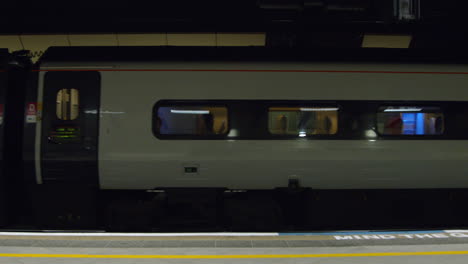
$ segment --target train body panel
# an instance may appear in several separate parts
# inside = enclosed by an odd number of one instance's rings
[[[0,49],[0,226],[3,226],[6,222],[7,218],[6,207],[7,202],[6,199],[6,194],[7,186],[5,166],[5,139],[5,107],[7,91],[8,81],[8,77],[5,63],[3,58],[8,54],[1,51]]]
[[[101,189],[147,189],[171,187],[176,188],[192,188],[211,187],[237,189],[273,189],[279,187],[288,187],[289,179],[297,179],[302,187],[317,189],[377,189],[464,188],[468,186],[466,159],[461,158],[467,147],[466,142],[452,141],[448,144],[441,142],[437,143],[422,141],[416,143],[392,142],[379,143],[360,141],[345,142],[340,141],[317,143],[299,142],[291,144],[291,142],[264,141],[260,142],[245,141],[228,143],[210,141],[206,143],[187,144],[183,142],[178,142],[167,148],[159,144],[146,153],[141,150],[131,153],[114,152],[101,155],[100,166],[100,179]],[[198,167],[198,174],[184,173],[184,167]],[[154,149],[165,150],[164,157],[154,153]],[[432,155],[434,151],[446,153],[440,156]],[[239,154],[228,154],[238,152]]]
[[[7,72],[2,70],[2,68],[0,68],[0,175],[3,175],[3,168],[4,136],[4,118],[5,104],[7,85]]]
[[[100,189],[204,188],[209,187],[236,189],[270,189],[288,186],[290,180],[297,180],[301,186],[316,189],[369,189],[468,188],[467,140],[461,139],[402,140],[365,138],[357,139],[241,139],[228,136],[223,139],[158,139],[153,131],[154,121],[153,111],[156,104],[162,100],[239,101],[260,100],[264,102],[286,101],[290,102],[327,102],[348,101],[417,102],[446,101],[463,102],[468,101],[468,67],[463,65],[332,63],[305,63],[171,62],[154,63],[46,63],[41,67],[43,77],[52,69],[76,71],[86,69],[100,71],[100,110],[84,109],[88,116],[99,112],[98,179]],[[38,183],[45,178],[42,162],[37,164]],[[36,142],[37,147],[43,149],[47,141]],[[40,91],[48,89],[40,84]],[[43,154],[36,150],[36,158]]]
[[[7,72],[0,67],[0,193],[1,191],[0,198],[0,225],[4,224],[6,218],[4,212],[5,208],[4,204],[6,187],[5,170],[5,144],[4,137],[5,139],[5,126],[4,122],[6,95],[8,82],[7,79]]]

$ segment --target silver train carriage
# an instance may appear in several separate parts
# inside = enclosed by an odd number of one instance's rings
[[[26,174],[45,192],[84,185],[97,190],[135,190],[218,189],[230,191],[247,190],[271,190],[281,188],[301,188],[317,190],[449,189],[468,188],[468,121],[468,66],[462,63],[418,60],[400,61],[397,57],[402,51],[387,52],[387,60],[378,60],[373,50],[365,57],[341,52],[329,58],[327,54],[289,52],[259,48],[179,48],[171,47],[131,49],[132,48],[52,48],[47,52],[35,71],[38,83],[29,87],[25,108],[25,148]],[[84,199],[95,199],[94,195],[80,195]],[[72,196],[74,192],[62,191]]]

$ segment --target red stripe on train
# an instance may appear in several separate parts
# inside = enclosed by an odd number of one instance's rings
[[[38,70],[33,70],[34,72],[61,71],[99,71],[103,72],[110,71],[133,72],[270,72],[275,73],[279,72],[292,73],[369,73],[392,74],[453,74],[464,75],[468,74],[468,72],[423,72],[401,71],[351,71],[329,70],[259,70],[237,69],[42,69]]]

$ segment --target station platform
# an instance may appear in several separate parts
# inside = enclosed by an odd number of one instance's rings
[[[468,230],[413,230],[411,231],[351,231],[300,233],[116,233],[94,232],[0,232],[0,263],[142,263],[313,263],[320,260],[320,263],[397,263],[404,261],[411,263],[439,263],[444,260],[450,263],[468,263]]]

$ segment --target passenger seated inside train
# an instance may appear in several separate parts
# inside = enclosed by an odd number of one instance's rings
[[[337,133],[338,127],[338,108],[332,107],[271,107],[269,110],[269,130],[272,135],[295,135],[300,137],[304,137],[308,135],[332,135]]]
[[[437,107],[383,107],[385,108],[380,108],[377,114],[377,120],[378,132],[383,135],[439,135],[443,133],[444,129],[444,117],[441,109]]]

